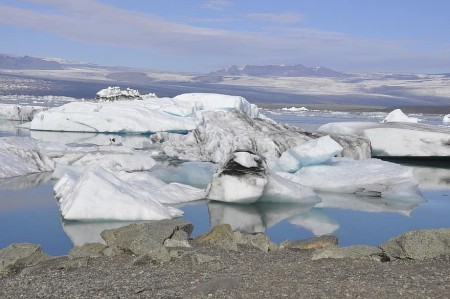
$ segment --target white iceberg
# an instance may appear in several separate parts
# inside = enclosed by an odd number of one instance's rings
[[[362,160],[353,160],[341,158],[335,158],[325,164],[303,167],[294,174],[284,173],[281,172],[277,174],[293,181],[309,187],[316,191],[327,192],[355,194],[362,197],[366,196],[392,199],[409,202],[423,202],[424,200],[417,186],[418,183],[414,177],[412,168],[376,159]]]
[[[410,117],[404,114],[401,109],[397,109],[392,111],[382,120],[382,123],[395,122],[401,122],[414,123],[418,123],[419,119],[418,118]]]
[[[250,151],[236,151],[230,155],[230,157],[223,167],[214,174],[208,189],[207,199],[235,203],[252,203],[257,201],[263,194],[268,181],[268,177],[266,173],[267,165],[262,157]]]
[[[163,131],[188,131],[195,128],[195,120],[191,118],[178,117],[153,108],[153,105],[147,101],[126,101],[95,103],[89,102],[74,102],[42,112],[36,115],[31,123],[30,130],[59,131],[77,132],[132,133],[137,133],[146,134]]]
[[[27,175],[29,174],[42,172],[53,171],[55,164],[48,156],[41,152],[37,145],[38,145],[37,141],[27,137],[2,137],[0,140],[0,178],[4,178]]]
[[[234,109],[241,111],[247,115],[251,118],[256,118],[260,117],[259,108],[255,105],[250,103],[244,98],[240,96],[234,96],[221,94],[207,93],[188,93],[186,94],[182,94],[175,97],[172,100],[177,106],[190,108],[195,110],[212,111],[218,111],[222,110],[227,111]]]
[[[320,132],[329,133],[350,134],[364,137],[370,140],[372,147],[372,156],[415,156],[420,157],[441,156],[448,157],[450,154],[450,128],[441,126],[437,126],[409,123],[386,123],[382,124],[367,122],[340,122],[338,123],[330,123],[323,125],[318,129]]]
[[[117,88],[109,88],[98,93],[99,102],[74,102],[39,113],[33,120],[30,127],[31,130],[75,132],[131,133],[148,134],[158,132],[184,132],[193,130],[198,123],[202,121],[202,112],[212,110],[227,111],[231,109],[237,109],[252,117],[260,117],[259,108],[241,97],[216,94],[182,94],[172,99],[168,98],[161,98],[147,97],[143,101],[138,92],[134,90],[123,91]],[[120,101],[115,101],[120,98]]]
[[[231,154],[229,159],[213,176],[209,186],[207,198],[213,200],[234,203],[274,202],[286,202],[293,203],[314,204],[321,201],[310,188],[288,180],[278,175],[269,173],[266,163],[262,157],[250,151],[236,151]]]
[[[290,108],[285,108],[287,107],[280,109],[283,111],[298,112],[308,111],[310,110],[305,107],[294,107],[294,106]]]
[[[448,124],[446,123],[450,123],[450,114],[448,114],[444,116],[443,119],[443,123]]]
[[[341,153],[344,148],[327,135],[307,142],[292,148],[281,154],[281,156],[277,162],[279,166],[283,171],[294,172],[304,166],[320,164]]]
[[[136,90],[128,88],[124,90],[122,90],[118,87],[108,87],[108,88],[100,90],[96,95],[96,99],[100,102],[116,101],[123,100],[142,100],[138,90]]]
[[[80,177],[70,174],[63,176],[54,187],[56,197],[59,198],[61,213],[64,218],[70,220],[155,220],[168,219],[181,216],[183,211],[163,204],[170,204],[201,199],[205,197],[205,191],[189,186],[176,183],[167,184],[151,176],[147,173],[129,173],[123,172],[114,174],[97,165],[93,165],[86,169]]]
[[[3,119],[18,121],[29,121],[33,119],[34,115],[48,108],[40,106],[16,105],[18,104],[0,104],[0,119],[5,118]]]

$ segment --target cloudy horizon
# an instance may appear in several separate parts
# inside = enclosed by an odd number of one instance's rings
[[[287,0],[277,4],[267,0],[250,0],[243,2],[227,0],[162,1],[76,0],[0,0],[0,37],[4,42],[0,47],[0,53],[59,58],[115,66],[141,67],[161,70],[203,72],[224,68],[234,65],[260,64],[301,64],[309,66],[325,66],[341,71],[385,71],[434,73],[439,72],[450,72],[450,39],[445,30],[450,27],[450,22],[446,16],[450,3],[440,0],[429,3],[416,0],[391,2],[384,0],[361,3],[355,0],[337,1],[301,1]]]

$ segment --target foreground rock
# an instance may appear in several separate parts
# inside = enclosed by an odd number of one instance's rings
[[[49,257],[47,254],[43,253],[41,246],[33,244],[25,243],[15,243],[17,244],[12,244],[1,250],[0,251],[0,274],[20,270],[26,267],[34,266],[38,263],[48,259]]]
[[[219,247],[193,244],[193,249],[185,250],[174,249],[169,252],[171,262],[157,263],[147,253],[136,257],[127,252],[111,257],[102,257],[96,258],[84,257],[74,258],[60,257],[44,261],[23,270],[0,275],[0,298],[35,298],[44,297],[67,298],[210,298],[345,298],[446,298],[450,292],[448,281],[450,273],[450,257],[442,257],[420,261],[408,259],[404,260],[392,260],[388,263],[377,262],[370,258],[379,253],[380,249],[364,246],[330,247],[312,252],[308,251],[278,250],[269,254],[250,246],[239,246],[239,251],[224,250]],[[328,257],[312,261],[312,255],[320,253]],[[88,251],[100,249],[97,245],[85,247]],[[239,240],[238,236],[233,231],[233,240]],[[127,227],[121,235],[131,229]],[[250,235],[259,238],[264,235]]]
[[[357,245],[353,246],[342,247],[336,246],[331,246],[314,251],[311,258],[312,260],[329,259],[359,259],[379,261],[385,262],[389,260],[387,257],[385,257],[381,249],[370,246]]]
[[[324,235],[319,237],[293,241],[289,240],[285,241],[281,244],[280,243],[280,248],[286,249],[299,250],[311,250],[320,249],[336,245],[338,244],[338,237],[331,235]]]
[[[441,256],[450,256],[450,229],[431,229],[429,230],[421,230],[411,231],[391,239],[385,243],[380,245],[380,247],[389,257],[400,259],[406,259],[423,260],[432,259]]]

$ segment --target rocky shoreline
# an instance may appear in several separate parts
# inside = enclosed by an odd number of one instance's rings
[[[56,257],[45,254],[39,245],[22,243],[10,245],[0,251],[0,298],[7,298],[164,298],[298,298],[335,297],[390,298],[394,297],[431,298],[447,297],[450,292],[450,229],[437,229],[412,231],[391,239],[378,247],[364,246],[340,247],[336,237],[328,235],[305,240],[285,241],[279,245],[275,244],[264,234],[248,234],[237,231],[233,232],[230,225],[225,224],[215,227],[209,232],[196,238],[189,238],[194,226],[184,220],[174,219],[141,224],[133,224],[122,228],[104,231],[101,235],[106,244],[92,243],[73,248],[67,256]]]

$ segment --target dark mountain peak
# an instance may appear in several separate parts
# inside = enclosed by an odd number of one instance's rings
[[[63,70],[62,66],[58,62],[27,56],[20,57],[16,56],[12,56],[3,54],[0,54],[0,69],[21,70],[27,69],[32,70]]]
[[[293,65],[278,65],[275,64],[271,65],[265,65],[261,66],[257,65],[246,65],[245,67],[241,67],[234,65],[227,69],[223,69],[209,74],[215,76],[245,76],[268,77],[342,77],[346,76],[346,74],[335,71],[329,68],[321,67],[307,67],[301,64]]]

